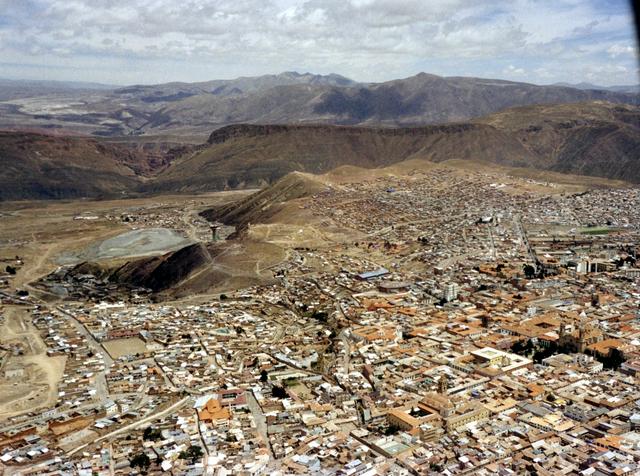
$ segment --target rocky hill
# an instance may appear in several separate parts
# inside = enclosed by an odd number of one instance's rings
[[[218,221],[228,225],[238,225],[242,226],[251,223],[264,222],[280,211],[281,205],[291,200],[308,196],[326,189],[326,185],[322,183],[319,177],[297,172],[293,172],[280,179],[273,184],[237,202],[233,202],[216,208],[206,210],[201,215],[211,222]]]
[[[206,264],[210,262],[210,254],[203,244],[197,243],[166,254],[161,256],[156,256],[136,258],[117,265],[107,262],[90,261],[80,263],[66,271],[66,279],[73,279],[86,275],[92,275],[98,278],[116,284],[136,288],[145,288],[157,292],[176,286],[188,277],[199,270]]]
[[[148,288],[155,292],[175,286],[210,261],[208,253],[203,244],[197,243],[180,249],[162,256],[146,258],[142,258],[128,262],[124,265],[112,271],[109,276],[110,281],[131,286]]]

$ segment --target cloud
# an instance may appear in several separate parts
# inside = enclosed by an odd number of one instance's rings
[[[627,55],[631,56],[636,54],[636,49],[629,45],[624,45],[614,44],[607,49],[607,53],[609,53],[610,57],[615,58],[622,55]]]
[[[504,75],[509,76],[515,76],[524,75],[526,71],[522,68],[517,68],[512,65],[510,65],[502,71]]]
[[[113,82],[152,82],[164,80],[197,80],[269,73],[295,69],[325,73],[336,72],[364,81],[383,80],[415,74],[423,69],[436,74],[455,75],[467,70],[483,77],[493,70],[497,76],[509,78],[531,75],[530,80],[567,80],[561,68],[554,67],[555,60],[563,62],[565,71],[580,70],[581,65],[604,66],[614,60],[627,69],[604,79],[620,82],[638,82],[633,78],[636,49],[630,12],[623,1],[608,2],[606,9],[596,0],[527,0],[470,2],[461,0],[258,0],[0,0],[0,63],[25,63],[30,75],[38,64],[45,72],[50,65],[65,64],[75,77],[62,79],[107,80]],[[548,76],[538,76],[536,71],[543,68]],[[14,68],[12,74],[20,75],[19,68]]]

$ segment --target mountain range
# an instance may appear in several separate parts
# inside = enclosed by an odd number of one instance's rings
[[[202,142],[214,129],[238,123],[261,124],[322,124],[388,127],[409,127],[469,120],[508,108],[527,105],[571,103],[598,100],[622,104],[640,104],[640,95],[600,89],[583,89],[560,85],[542,86],[526,83],[480,78],[444,77],[423,73],[408,78],[379,83],[359,83],[338,75],[320,75],[287,72],[282,74],[195,83],[172,83],[114,88],[87,85],[83,88],[66,88],[57,83],[34,94],[24,86],[0,82],[0,128],[57,131],[64,134],[69,133],[101,136],[128,137],[141,136],[156,140]]]
[[[568,87],[584,90],[604,90],[609,91],[626,93],[633,94],[640,94],[640,84],[632,85],[624,85],[602,86],[595,85],[595,84],[586,82],[574,83],[558,82],[560,83],[554,83],[555,86]]]

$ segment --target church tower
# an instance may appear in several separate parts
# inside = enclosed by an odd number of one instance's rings
[[[585,325],[584,321],[581,321],[579,327],[577,347],[578,347],[578,352],[583,354],[586,346],[585,339]]]
[[[444,373],[440,378],[438,384],[438,393],[442,395],[446,395],[448,390],[448,374]]]

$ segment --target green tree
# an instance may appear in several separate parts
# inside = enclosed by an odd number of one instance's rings
[[[286,390],[281,386],[274,385],[272,388],[272,395],[273,397],[283,399],[288,397],[289,396]]]
[[[161,439],[161,431],[158,429],[150,426],[145,429],[143,433],[143,440],[148,441],[156,441],[160,439]]]
[[[264,383],[266,383],[268,380],[268,372],[264,369],[262,369],[260,375],[260,381]]]
[[[384,434],[387,436],[393,435],[397,434],[400,430],[400,427],[396,426],[398,425],[391,424],[385,429]]]
[[[190,464],[194,464],[203,456],[203,452],[201,447],[197,445],[191,445],[187,450],[183,451],[179,454],[179,458],[182,459],[188,460],[192,463]]]
[[[429,466],[431,471],[436,471],[434,472],[441,473],[443,470],[443,466],[440,464],[433,462],[431,462]]]
[[[526,346],[524,341],[523,340],[519,340],[515,342],[512,345],[510,350],[514,353],[520,355],[524,355],[526,352]]]
[[[615,370],[619,368],[621,364],[625,362],[625,358],[623,354],[619,349],[615,348],[611,348],[609,352],[606,356],[597,359],[602,362],[604,367],[608,369],[613,369]]]
[[[534,351],[533,359],[535,363],[541,363],[543,359],[547,358],[558,353],[567,353],[562,351],[566,349],[559,349],[558,346],[555,342],[550,342],[547,347],[540,347],[536,348],[535,353]]]
[[[525,352],[527,355],[531,353],[535,348],[535,347],[531,339],[529,339],[526,341],[525,348]]]
[[[130,467],[134,468],[137,467],[144,473],[147,470],[151,463],[150,459],[147,454],[143,452],[136,455],[130,460]]]
[[[322,311],[314,310],[312,315],[311,317],[318,320],[322,322],[327,322],[328,318],[328,314],[326,311]]]
[[[523,268],[525,275],[528,279],[533,279],[531,278],[535,277],[535,267],[529,264],[525,264],[523,267]]]

